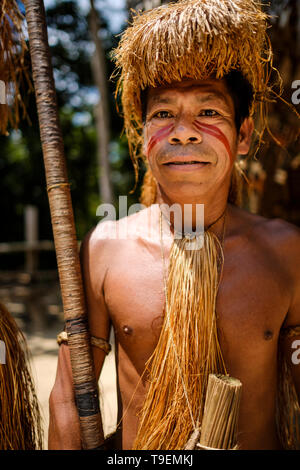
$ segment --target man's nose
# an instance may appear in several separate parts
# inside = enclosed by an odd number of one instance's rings
[[[179,144],[183,145],[190,144],[197,144],[202,142],[202,137],[200,131],[196,129],[191,125],[182,122],[174,126],[174,127],[170,134],[168,139],[169,143],[174,145]]]

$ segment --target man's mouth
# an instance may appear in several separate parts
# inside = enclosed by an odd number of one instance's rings
[[[168,162],[163,164],[166,165],[193,165],[198,164],[196,165],[202,164],[200,165],[205,165],[209,164],[209,162],[191,161],[172,161],[174,162]]]
[[[163,164],[165,168],[169,171],[182,171],[187,172],[204,171],[205,169],[210,167],[211,163],[209,162],[194,160],[193,159],[189,160],[187,158],[183,158],[179,160],[170,161]]]

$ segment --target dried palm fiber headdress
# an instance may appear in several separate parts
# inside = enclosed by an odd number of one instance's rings
[[[141,152],[143,141],[142,102],[141,93],[149,87],[155,87],[188,78],[194,79],[223,78],[233,70],[239,70],[252,86],[254,97],[250,111],[251,117],[257,112],[261,129],[258,134],[260,143],[267,124],[267,103],[282,93],[280,76],[272,64],[272,49],[266,32],[268,15],[262,11],[260,3],[255,0],[184,0],[172,3],[135,16],[132,23],[124,33],[118,47],[114,52],[116,63],[116,74],[120,73],[116,94],[120,94],[125,128],[137,178],[139,157],[145,159]],[[189,251],[185,249],[186,238],[174,241],[170,255],[169,275],[167,279],[165,312],[161,335],[154,353],[147,363],[150,386],[140,416],[140,424],[134,447],[138,449],[182,449],[194,427],[201,426],[203,403],[209,372],[226,373],[218,340],[215,306],[223,254],[220,242],[213,233],[206,231],[204,235],[204,247],[200,250]],[[144,178],[141,200],[144,205],[151,205],[156,200],[156,183],[149,167]],[[239,175],[234,167],[228,201],[236,203],[239,195]],[[283,440],[291,446],[292,416],[286,413],[283,429]],[[271,83],[272,70],[276,75],[276,83]],[[278,93],[272,88],[278,84]],[[289,399],[295,404],[295,395]]]
[[[42,433],[40,412],[30,369],[28,351],[25,339],[17,324],[4,305],[0,304],[0,340],[4,342],[5,346],[5,363],[0,365],[0,450],[37,450],[42,449]]]
[[[16,128],[20,119],[20,109],[24,118],[26,115],[26,109],[20,91],[22,81],[25,77],[30,88],[31,86],[27,71],[25,64],[25,53],[27,49],[24,37],[23,26],[24,18],[20,11],[16,0],[2,0],[0,12],[0,79],[5,85],[5,100],[6,104],[0,104],[0,134],[6,134],[8,123],[13,127]],[[1,84],[1,96],[3,91]]]
[[[165,5],[135,16],[132,25],[128,27],[122,37],[118,47],[114,52],[117,67],[116,73],[120,72],[117,90],[121,97],[125,128],[137,178],[138,168],[138,159],[141,155],[142,141],[142,111],[141,92],[149,87],[154,87],[186,78],[199,79],[206,79],[211,76],[221,78],[233,70],[239,70],[252,86],[254,94],[254,99],[250,112],[250,116],[258,109],[262,128],[259,135],[261,141],[264,128],[268,127],[266,119],[266,105],[273,97],[273,87],[270,83],[270,76],[272,69],[272,49],[266,32],[267,26],[266,22],[268,15],[261,10],[259,1],[253,0],[184,0]],[[141,202],[148,206],[155,201],[156,183],[149,168],[146,173],[142,190]],[[235,202],[238,195],[237,187],[238,173],[235,165],[230,196],[231,202]],[[278,74],[280,92],[281,94],[281,81]]]

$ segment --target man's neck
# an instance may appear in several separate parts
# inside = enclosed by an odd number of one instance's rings
[[[179,231],[196,232],[204,228],[204,230],[210,230],[218,236],[220,236],[223,230],[225,213],[227,212],[227,206],[228,194],[221,195],[220,193],[212,195],[206,195],[196,200],[191,199],[185,202],[176,198],[171,198],[168,196],[158,186],[156,201],[156,203],[160,205],[163,214],[167,219],[169,216],[169,220],[172,231],[176,230]],[[164,211],[164,204],[168,207],[173,206],[174,210],[169,213],[168,210]]]

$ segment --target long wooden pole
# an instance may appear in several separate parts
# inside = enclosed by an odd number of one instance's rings
[[[70,350],[76,403],[80,420],[82,449],[93,449],[100,448],[104,441],[97,388],[87,323],[87,319],[80,263],[70,191],[67,175],[62,136],[59,122],[56,95],[48,41],[46,20],[43,0],[25,0],[26,16],[28,28],[30,50],[43,154],[54,239],[56,252],[68,342]]]

